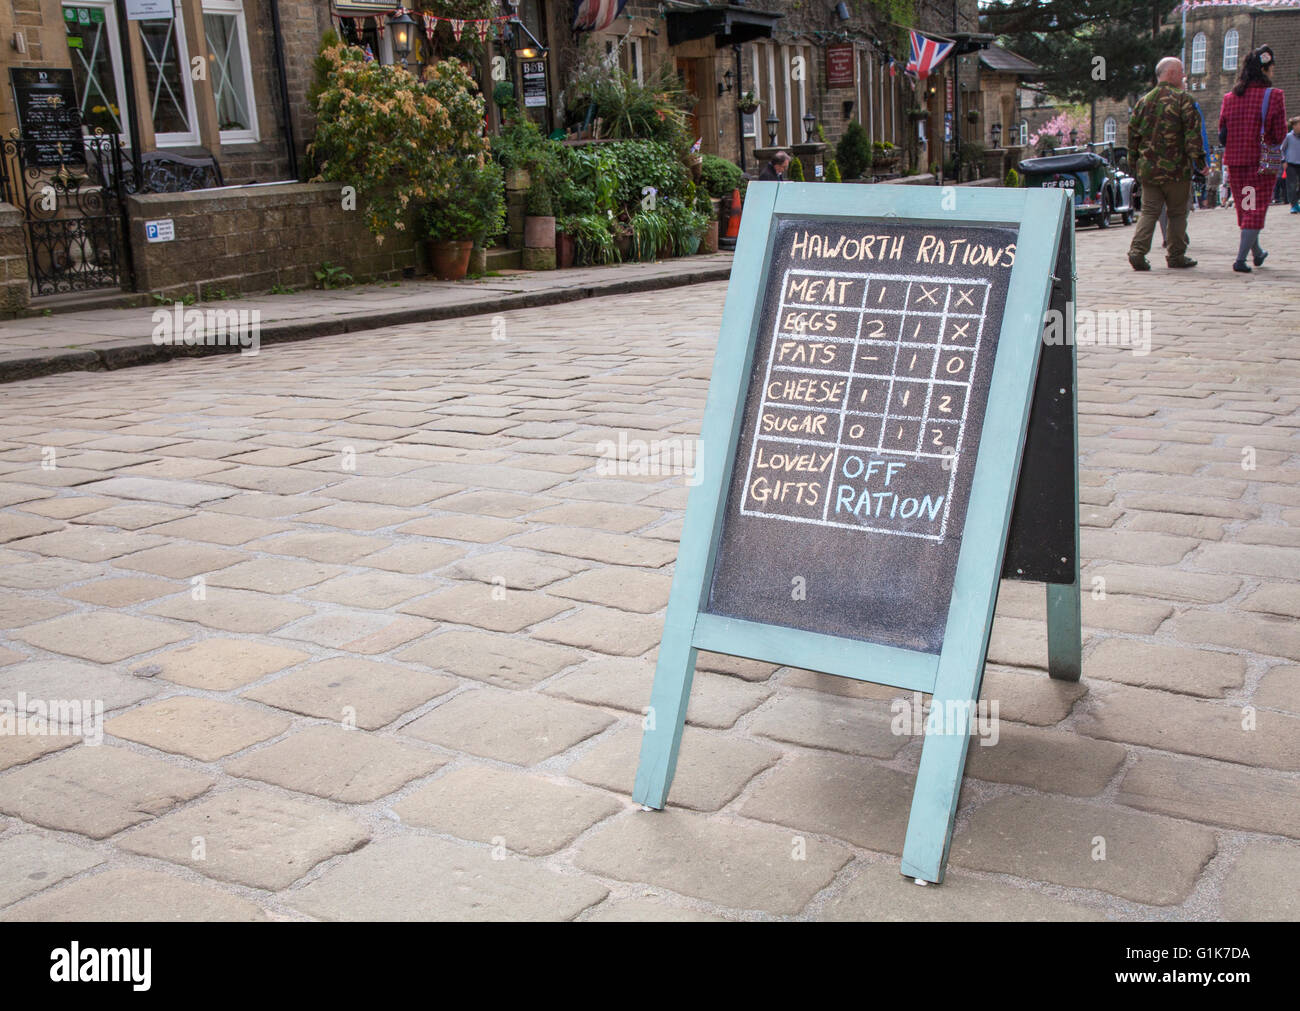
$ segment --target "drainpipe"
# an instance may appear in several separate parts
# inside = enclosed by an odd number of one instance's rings
[[[743,128],[743,115],[740,111],[737,101],[736,117],[739,154],[739,165],[742,171],[746,171],[746,161]],[[736,78],[736,89],[743,89],[741,45],[735,43],[732,47],[734,55]],[[757,94],[757,81],[755,81],[755,94]]]
[[[134,190],[138,194],[142,187],[141,161],[142,149],[139,124],[139,108],[136,95],[130,41],[130,26],[124,0],[115,0],[115,10],[119,33],[119,39],[124,67],[124,88],[129,124],[129,137],[131,148],[131,163],[133,172]]]
[[[279,4],[279,0],[269,0],[273,32],[273,44],[280,98],[284,113],[284,131],[291,175],[296,178],[301,177],[293,130],[293,124],[285,68],[285,61]]]

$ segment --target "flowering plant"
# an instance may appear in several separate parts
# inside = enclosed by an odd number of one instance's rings
[[[321,49],[321,86],[313,91],[313,107],[317,117],[317,132],[309,151],[318,162],[318,178],[353,186],[367,226],[380,242],[387,231],[404,229],[412,206],[457,199],[453,190],[463,178],[458,171],[469,157],[479,163],[490,151],[483,130],[484,102],[475,92],[472,79],[458,61],[447,59],[428,67],[420,80],[403,68],[367,60],[362,50],[336,43]]]

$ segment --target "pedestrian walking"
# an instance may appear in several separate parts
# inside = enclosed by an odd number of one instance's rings
[[[1151,270],[1146,256],[1162,213],[1167,211],[1166,262],[1170,268],[1193,268],[1197,262],[1187,257],[1187,220],[1192,190],[1191,173],[1203,174],[1206,169],[1206,152],[1202,137],[1202,120],[1191,97],[1182,87],[1184,67],[1178,57],[1165,57],[1156,66],[1157,86],[1137,101],[1130,121],[1129,142],[1138,162],[1136,175],[1142,186],[1142,211],[1128,254],[1129,262],[1136,271]]]
[[[1300,115],[1292,118],[1289,124],[1291,129],[1282,142],[1281,150],[1286,167],[1285,172],[1287,183],[1287,199],[1291,206],[1290,213],[1300,215]]]
[[[759,181],[784,181],[791,156],[785,151],[777,151],[762,169],[759,176]]]
[[[1251,273],[1246,257],[1250,252],[1255,266],[1261,266],[1269,254],[1260,246],[1259,235],[1264,227],[1269,203],[1282,162],[1281,146],[1286,130],[1285,102],[1281,89],[1272,87],[1274,54],[1268,45],[1255,49],[1244,61],[1234,88],[1224,96],[1219,121],[1219,140],[1225,147],[1224,162],[1227,167],[1241,235],[1234,271]]]

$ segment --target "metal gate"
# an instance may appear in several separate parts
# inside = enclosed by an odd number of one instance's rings
[[[123,157],[119,136],[99,132],[85,138],[80,150],[59,143],[21,138],[16,130],[4,140],[0,158],[0,176],[5,200],[23,211],[26,224],[29,280],[33,297],[120,286],[130,269],[124,238],[126,233]]]

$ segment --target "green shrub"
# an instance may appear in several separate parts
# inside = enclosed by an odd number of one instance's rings
[[[733,191],[743,185],[744,174],[740,167],[728,160],[705,152],[703,156],[701,183],[712,197],[730,197]]]
[[[458,241],[472,239],[482,245],[491,237],[503,229],[505,209],[502,172],[499,165],[487,158],[481,165],[471,158],[465,158],[456,168],[451,198],[426,205],[424,212],[424,227],[429,238],[434,241]]]
[[[1004,179],[1004,186],[1010,188],[1017,188],[1021,186],[1022,182],[1020,174],[1015,167],[1008,169]]]
[[[787,181],[805,181],[805,177],[801,160],[797,157],[792,156],[789,165],[786,175]]]
[[[617,261],[619,257],[608,217],[597,213],[586,213],[563,218],[557,224],[558,230],[573,237],[575,248],[575,262],[582,264],[609,264]]]
[[[837,159],[833,158],[827,164],[825,176],[827,182],[836,183],[842,182],[842,178]]]
[[[849,123],[843,136],[836,147],[836,159],[843,174],[843,178],[852,179],[860,178],[872,163],[873,150],[869,137],[860,123],[854,121]]]
[[[619,69],[609,67],[603,59],[596,59],[579,67],[566,87],[566,108],[571,124],[584,123],[589,112],[602,119],[603,135],[610,138],[651,140],[666,143],[676,152],[684,151],[694,138],[687,137],[685,112],[693,106],[693,97],[686,92],[670,60],[641,84]]]
[[[554,203],[552,199],[551,187],[545,179],[534,178],[527,194],[526,201],[526,215],[533,217],[549,217],[554,215]]]

